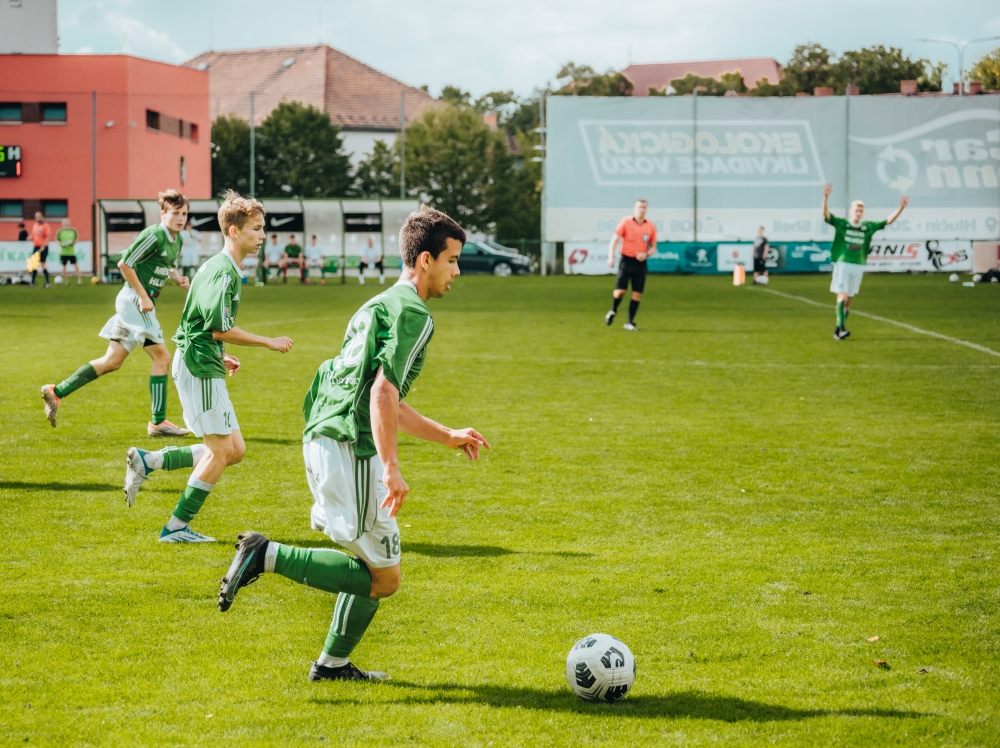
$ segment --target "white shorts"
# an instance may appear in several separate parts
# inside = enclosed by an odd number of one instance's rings
[[[164,344],[163,334],[155,313],[155,308],[149,312],[141,312],[139,307],[140,303],[138,296],[130,286],[126,286],[117,296],[115,304],[116,314],[110,318],[99,333],[100,337],[120,343],[130,353],[138,347],[150,344]]]
[[[866,266],[842,261],[838,261],[833,264],[833,271],[830,291],[837,294],[844,293],[851,297],[855,296],[859,291]]]
[[[308,483],[314,498],[311,516],[314,526],[322,527],[327,535],[335,542],[354,553],[370,566],[377,568],[387,568],[400,564],[400,539],[396,519],[389,517],[388,510],[379,506],[386,494],[382,479],[382,463],[377,455],[365,460],[356,458],[351,444],[320,436],[302,445]]]
[[[219,435],[229,435],[232,431],[240,429],[233,406],[229,397],[225,379],[221,378],[200,378],[193,375],[187,367],[180,351],[175,351],[172,362],[172,376],[183,410],[183,418],[187,427],[200,439],[206,434]]]

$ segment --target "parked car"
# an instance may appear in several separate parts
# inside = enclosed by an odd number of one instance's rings
[[[513,250],[488,240],[467,240],[459,258],[459,267],[462,273],[491,273],[498,276],[505,277],[515,274],[528,274],[532,272],[533,266],[532,259]]]

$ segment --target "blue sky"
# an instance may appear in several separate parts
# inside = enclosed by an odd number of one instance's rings
[[[816,41],[837,52],[875,44],[900,46],[910,55],[948,62],[951,75],[957,77],[957,55],[954,48],[916,42],[921,37],[961,40],[1000,35],[1000,4],[993,0],[959,0],[946,4],[924,0],[893,1],[819,0],[703,0],[688,2],[642,0],[628,4],[605,0],[506,0],[502,3],[382,0],[323,2],[316,0],[234,0],[153,2],[149,0],[59,0],[60,51],[64,52],[126,53],[177,63],[205,50],[317,43],[323,41],[412,85],[428,84],[433,94],[449,83],[478,94],[509,88],[523,94],[553,78],[560,65],[570,60],[602,69],[623,67],[628,63],[770,55],[783,62],[797,43]],[[999,43],[973,45],[966,53],[966,67]]]

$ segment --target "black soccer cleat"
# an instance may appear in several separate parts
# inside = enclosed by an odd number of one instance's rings
[[[263,561],[261,557],[266,551],[268,540],[264,535],[251,531],[238,535],[238,541],[235,545],[237,551],[226,575],[222,578],[217,603],[221,612],[225,612],[230,608],[239,589],[257,580],[263,568]]]
[[[616,315],[616,311],[610,310],[605,317],[605,323],[608,327],[612,324]]]
[[[842,340],[845,339],[851,335],[850,331],[846,329],[842,329],[838,338]]]
[[[314,682],[325,680],[370,681],[388,680],[389,677],[387,673],[375,671],[362,671],[349,662],[344,666],[337,668],[326,667],[314,662],[310,669],[308,680]]]

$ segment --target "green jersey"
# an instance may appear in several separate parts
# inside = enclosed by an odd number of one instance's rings
[[[226,332],[233,327],[239,306],[242,277],[238,266],[229,254],[223,251],[205,262],[195,276],[187,295],[179,326],[173,338],[188,370],[196,377],[207,379],[224,378],[227,373],[223,361],[224,345],[212,337],[212,331]]]
[[[399,390],[400,398],[404,398],[424,365],[427,346],[433,334],[433,322],[429,311],[411,283],[400,281],[390,289],[370,300],[356,312],[348,325],[340,354],[320,365],[302,406],[305,420],[304,442],[324,435],[337,441],[353,443],[355,455],[362,458],[376,455],[370,416],[370,394],[372,385],[380,368],[388,381]]]
[[[62,228],[57,231],[56,235],[56,239],[60,245],[60,252],[61,256],[75,257],[75,243],[78,237],[78,232],[72,228]]]
[[[886,221],[876,222],[862,221],[860,225],[856,226],[846,219],[831,215],[824,220],[835,228],[835,235],[831,249],[831,262],[843,261],[850,264],[865,265],[867,256],[871,253],[871,242],[873,235],[887,225]]]
[[[141,284],[151,299],[155,300],[169,276],[170,270],[178,267],[182,240],[179,233],[171,240],[168,232],[161,223],[144,229],[130,246],[122,255],[123,262],[135,271]]]
[[[285,252],[289,258],[298,258],[302,253],[302,246],[295,244],[290,244],[285,247]]]

